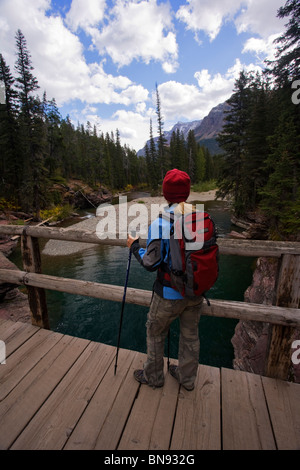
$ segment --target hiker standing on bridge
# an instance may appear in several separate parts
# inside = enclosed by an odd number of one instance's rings
[[[180,333],[178,357],[178,366],[170,365],[169,372],[188,390],[193,390],[198,367],[200,345],[198,331],[201,307],[203,300],[202,296],[193,299],[183,297],[180,292],[171,287],[169,262],[170,244],[170,219],[159,216],[149,227],[146,249],[140,247],[138,239],[128,236],[127,245],[143,267],[150,271],[157,271],[157,276],[153,288],[153,295],[146,323],[147,331],[147,359],[144,365],[144,369],[134,371],[134,378],[142,384],[147,384],[153,387],[161,387],[164,383],[164,363],[163,358],[165,340],[172,322],[179,317],[180,325]],[[190,193],[190,178],[187,173],[174,169],[167,172],[163,181],[163,194],[168,204],[165,208],[165,213],[184,212],[190,205],[185,203]]]

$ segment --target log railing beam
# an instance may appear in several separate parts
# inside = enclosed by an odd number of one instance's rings
[[[107,300],[122,302],[124,288],[121,286],[72,279],[8,269],[0,269],[0,280],[5,280],[20,285],[30,286],[59,291],[77,295],[82,295]],[[267,322],[278,325],[285,326],[300,327],[300,309],[292,308],[284,308],[273,306],[234,301],[210,299],[210,307],[203,301],[202,314],[208,316]],[[126,295],[126,303],[139,305],[149,307],[151,301],[152,291],[138,289],[128,287]]]

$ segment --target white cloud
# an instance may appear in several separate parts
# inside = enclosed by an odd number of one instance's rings
[[[215,39],[219,32],[223,23],[227,19],[232,18],[234,14],[239,8],[240,2],[233,0],[201,0],[203,1],[195,0],[187,0],[187,4],[181,6],[178,10],[176,15],[178,19],[186,23],[187,29],[197,32],[197,31],[202,30],[209,36],[211,40]]]
[[[161,101],[162,112],[165,122],[169,121],[173,122],[180,119],[194,120],[201,119],[206,116],[211,109],[218,104],[223,102],[231,96],[234,87],[235,81],[239,76],[240,70],[251,71],[262,71],[260,67],[253,64],[247,65],[243,65],[237,58],[234,65],[228,69],[225,74],[218,73],[211,75],[207,69],[202,69],[194,74],[198,86],[171,81],[166,82],[158,86],[159,93]]]
[[[241,52],[254,54],[260,60],[271,53],[273,36],[283,29],[284,21],[276,19],[276,12],[283,0],[191,0],[175,2],[152,0],[115,0],[106,4],[106,0],[73,0],[64,20],[52,7],[52,0],[0,0],[0,37],[1,51],[14,74],[15,54],[15,33],[19,27],[25,36],[37,79],[41,88],[40,93],[46,90],[48,98],[54,97],[59,105],[70,103],[78,108],[73,117],[81,122],[100,123],[100,128],[106,132],[119,128],[122,142],[127,143],[137,149],[142,148],[149,135],[149,117],[151,113],[155,124],[155,109],[149,108],[149,92],[142,84],[136,83],[128,76],[116,72],[108,73],[108,66],[113,72],[113,66],[110,61],[105,62],[104,56],[109,55],[114,63],[120,67],[139,61],[148,64],[154,61],[160,63],[165,73],[175,73],[178,68],[178,46],[170,3],[177,6],[180,2],[176,16],[192,31],[199,42],[202,37],[197,33],[204,31],[212,41],[226,21],[233,21],[238,33],[245,32],[253,34],[253,38],[248,39]],[[174,80],[158,85],[166,130],[179,119],[193,120],[204,118],[212,107],[225,100],[231,95],[235,80],[242,68],[241,61],[237,60],[225,73],[212,73],[204,67],[194,74],[195,83],[180,83]],[[81,29],[89,36],[94,48],[93,61],[97,50],[100,56],[98,63],[87,63],[84,47],[80,40]],[[124,106],[107,119],[100,116],[109,108],[98,106],[104,104],[114,104],[113,109]],[[112,2],[114,7],[107,10]]]
[[[92,126],[96,125],[99,133],[103,132],[104,134],[114,132],[118,129],[120,134],[120,138],[121,144],[125,144],[137,150],[142,149],[149,138],[149,112],[136,112],[124,110],[116,111],[110,118],[103,119],[94,113],[86,114],[82,116],[78,113],[78,117],[80,122],[82,117],[83,117],[90,122]]]
[[[55,97],[58,104],[76,97],[77,93],[76,88],[80,87],[84,82],[89,70],[83,56],[83,49],[78,37],[66,29],[61,18],[57,16],[45,16],[50,6],[50,1],[40,0],[33,2],[29,0],[1,0],[0,9],[0,21],[6,22],[9,26],[9,31],[0,32],[1,49],[4,57],[13,72],[16,58],[15,51],[15,34],[17,29],[21,29],[25,37],[31,57],[35,75],[41,88],[41,93],[46,90],[48,96]]]
[[[275,60],[275,56],[277,49],[277,45],[273,43],[278,36],[278,34],[274,34],[265,39],[257,38],[251,38],[247,40],[242,51],[244,53],[249,52],[254,53],[259,63],[263,64],[265,60]]]
[[[237,28],[238,33],[245,32],[250,32],[258,35],[262,38],[266,39],[273,34],[280,33],[284,28],[284,21],[278,18],[277,17],[277,11],[284,4],[284,0],[248,0],[245,2],[246,6],[242,10],[235,20],[235,24]]]
[[[283,21],[277,18],[277,11],[283,5],[283,0],[214,0],[213,2],[210,0],[187,0],[187,4],[181,6],[176,13],[177,18],[185,23],[187,28],[195,32],[195,39],[198,41],[197,32],[203,30],[210,38],[210,40],[214,40],[219,33],[222,26],[226,21],[231,20],[234,22],[238,33],[249,32],[258,35],[266,41],[266,44],[270,44],[270,35],[279,34],[284,28]]]
[[[0,32],[1,50],[13,73],[16,58],[15,53],[15,33],[19,27],[26,38],[28,50],[31,54],[34,73],[38,80],[41,95],[45,89],[49,98],[55,97],[56,101],[59,106],[76,98],[87,103],[117,103],[126,105],[135,104],[148,99],[148,92],[143,86],[134,84],[130,79],[124,76],[108,74],[103,70],[103,63],[97,64],[87,64],[82,44],[77,36],[66,28],[60,16],[47,16],[46,12],[50,6],[50,0],[37,0],[33,2],[25,0],[28,8],[24,8],[24,0],[1,0],[0,9],[0,22],[4,27]]]
[[[84,29],[97,25],[103,18],[106,5],[106,0],[72,0],[71,8],[70,9],[66,16],[66,20],[67,24],[73,31],[75,31],[80,27]]]
[[[199,89],[196,85],[184,84],[174,81],[168,81],[159,85],[158,87],[161,103],[162,114],[165,122],[170,120],[171,121],[178,119],[200,119],[203,112],[202,105],[203,107],[204,102]]]
[[[93,42],[100,54],[108,54],[118,66],[123,66],[128,65],[134,60],[141,60],[147,64],[152,60],[163,62],[164,71],[172,72],[177,68],[178,48],[175,35],[172,29],[172,25],[170,8],[168,4],[163,4],[157,5],[155,0],[130,1],[122,0],[118,0],[115,6],[110,12],[110,20],[102,29],[90,28],[87,31],[92,37]]]

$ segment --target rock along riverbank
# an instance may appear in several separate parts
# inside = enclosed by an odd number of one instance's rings
[[[93,246],[89,243],[73,242],[67,241],[49,240],[44,247],[42,254],[49,256],[64,256],[74,254],[82,251]],[[147,213],[151,216],[151,205],[155,205],[162,206],[167,204],[167,203],[164,197],[160,196],[153,197],[149,196],[150,197],[142,197],[126,202],[127,206],[127,210],[135,204],[146,207]],[[97,225],[102,218],[96,216],[84,220],[69,227],[69,229],[76,230],[80,230],[92,232],[95,232]],[[216,190],[212,190],[205,192],[191,192],[187,202],[205,203],[205,201],[211,201],[216,199]],[[123,204],[114,204],[113,207],[115,212],[116,220],[119,220],[120,211],[125,209],[120,207]],[[128,223],[138,215],[136,214],[128,218]],[[147,222],[150,223],[150,217]],[[145,226],[143,230],[146,230]]]

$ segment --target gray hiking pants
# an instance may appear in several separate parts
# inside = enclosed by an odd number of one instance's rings
[[[154,293],[149,312],[146,324],[147,328],[147,360],[144,365],[144,374],[150,386],[162,386],[164,382],[163,360],[165,339],[172,322],[178,317],[180,321],[180,333],[178,357],[178,378],[179,382],[187,387],[192,388],[196,377],[199,360],[200,343],[198,333],[198,328],[201,312],[201,306],[203,301],[203,297],[196,299],[167,300]]]

